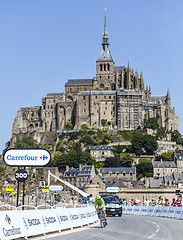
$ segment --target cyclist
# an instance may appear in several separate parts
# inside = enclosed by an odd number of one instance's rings
[[[95,199],[95,205],[98,215],[99,213],[99,209],[102,209],[104,214],[105,224],[107,227],[107,220],[106,216],[105,203],[101,196],[99,195],[97,195]]]

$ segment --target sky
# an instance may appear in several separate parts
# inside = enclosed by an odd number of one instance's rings
[[[175,107],[175,113],[179,116],[180,132],[183,133],[182,98],[182,91],[183,83],[182,79],[183,61],[183,0],[172,1],[168,0],[130,0],[126,1],[120,0],[94,0],[90,1],[82,0],[33,0],[29,1],[23,0],[0,0],[0,81],[1,85],[0,98],[0,107],[1,111],[0,126],[0,155],[5,148],[5,144],[11,139],[12,127],[16,114],[21,107],[29,107],[40,106],[42,98],[48,93],[56,93],[63,92],[68,79],[78,79],[93,78],[96,72],[96,61],[102,48],[102,36],[104,28],[104,9],[107,8],[107,27],[109,38],[109,47],[116,66],[127,66],[129,61],[131,67],[140,74],[142,70],[145,85],[151,86],[152,95],[165,95],[169,87],[171,98],[171,105]]]

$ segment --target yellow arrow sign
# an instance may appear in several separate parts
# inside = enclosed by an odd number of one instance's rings
[[[50,190],[48,189],[42,189],[42,192],[50,192]]]
[[[5,191],[8,191],[13,192],[15,190],[12,188],[5,188]]]

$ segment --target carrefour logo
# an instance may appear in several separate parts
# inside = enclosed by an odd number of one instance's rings
[[[44,149],[9,149],[4,153],[3,157],[4,163],[10,166],[44,166],[50,162],[51,158],[51,156],[48,150]]]
[[[6,213],[5,220],[6,222],[10,224],[11,224],[11,219]]]

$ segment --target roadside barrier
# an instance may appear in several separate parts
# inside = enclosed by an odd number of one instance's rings
[[[62,208],[60,207],[52,209],[44,209],[28,210],[20,211],[16,210],[10,211],[0,211],[0,240],[12,239],[21,238],[26,238],[31,236],[40,235],[52,232],[65,230],[68,229],[72,229],[76,227],[81,227],[98,221],[98,216],[96,210],[94,206],[85,206],[87,207],[75,208]]]
[[[165,217],[172,218],[183,219],[183,207],[172,207],[154,206],[147,206],[149,207],[143,206],[123,206],[123,214],[132,215],[137,215],[150,216]]]

